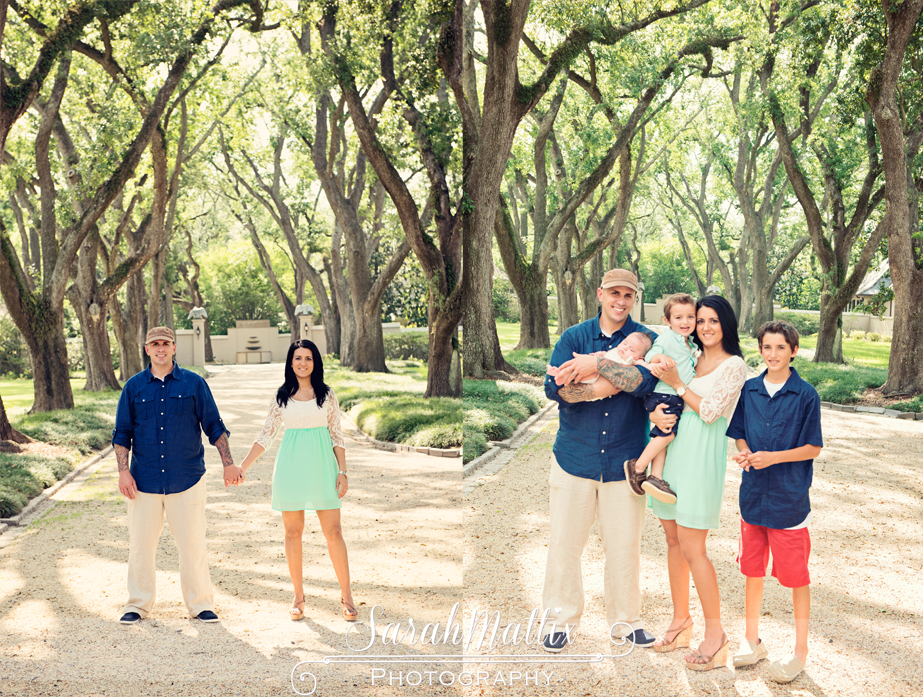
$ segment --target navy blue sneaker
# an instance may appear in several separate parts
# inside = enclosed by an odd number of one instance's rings
[[[219,621],[218,616],[214,612],[209,610],[206,610],[199,613],[196,618],[197,619],[203,622],[210,623],[214,623]]]
[[[122,624],[128,625],[136,623],[140,621],[141,617],[139,613],[133,612],[128,612],[121,617],[119,621]]]
[[[626,638],[630,638],[635,645],[636,646],[642,648],[648,648],[652,646],[656,640],[655,636],[644,629],[641,628],[636,630]]]
[[[567,646],[568,642],[567,633],[562,631],[556,631],[548,634],[543,638],[542,645],[545,651],[552,653],[559,653]]]

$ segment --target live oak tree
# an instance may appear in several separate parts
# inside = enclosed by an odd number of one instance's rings
[[[462,220],[467,203],[452,191],[454,183],[451,171],[457,133],[455,115],[448,109],[447,96],[439,87],[431,54],[435,51],[442,71],[452,74],[461,55],[451,47],[450,22],[444,23],[447,13],[443,2],[413,4],[396,1],[387,5],[380,15],[360,17],[364,26],[373,27],[374,43],[379,49],[377,72],[385,86],[400,103],[399,114],[412,135],[415,154],[421,162],[429,187],[427,198],[431,200],[434,234],[429,231],[429,217],[396,166],[397,161],[384,145],[376,121],[371,118],[358,87],[356,70],[362,65],[347,53],[351,33],[337,30],[341,19],[340,4],[332,1],[325,3],[320,25],[322,47],[346,105],[354,129],[372,168],[394,205],[406,239],[420,263],[429,286],[428,310],[429,352],[426,396],[461,396],[461,371],[455,334],[461,315]]]
[[[870,113],[856,108],[854,96],[859,72],[855,66],[844,66],[843,92],[833,96],[838,108],[825,116],[814,130],[803,122],[812,109],[814,96],[812,83],[820,80],[823,70],[839,72],[842,51],[830,29],[837,24],[837,12],[804,14],[796,27],[795,41],[802,49],[794,55],[804,55],[803,64],[788,65],[783,74],[796,77],[797,89],[788,80],[770,82],[770,112],[780,153],[790,182],[804,213],[814,252],[822,274],[819,327],[814,362],[844,362],[842,350],[842,313],[853,299],[879,249],[886,230],[884,218],[874,221],[873,216],[884,196],[878,144]],[[788,119],[793,117],[798,120],[802,133],[800,144],[789,137]],[[842,32],[839,40],[848,44],[856,39],[851,32]],[[797,106],[785,97],[798,94]]]
[[[63,322],[63,305],[71,270],[79,250],[111,203],[131,177],[159,125],[159,121],[192,60],[195,51],[211,35],[216,19],[228,10],[243,5],[252,5],[256,15],[253,23],[258,26],[261,20],[262,7],[244,0],[222,0],[207,14],[172,60],[166,75],[129,144],[122,151],[110,173],[87,196],[78,217],[60,228],[52,196],[42,196],[40,232],[42,263],[40,280],[34,282],[23,267],[5,229],[0,232],[0,290],[13,320],[24,336],[33,366],[35,396],[34,411],[73,407],[73,396],[70,388]],[[42,119],[35,139],[39,187],[47,193],[57,188],[49,168],[44,168],[55,122],[49,117]],[[55,84],[49,94],[46,113],[57,113],[67,85],[69,51],[65,50],[56,55],[58,68]],[[66,36],[67,45],[72,44],[77,35]]]
[[[886,218],[885,222],[889,253],[889,265],[894,293],[894,320],[888,378],[882,390],[885,395],[914,394],[923,391],[923,292],[923,243],[919,229],[919,190],[923,188],[923,182],[917,177],[907,152],[918,152],[923,137],[919,95],[921,36],[918,22],[923,8],[923,0],[907,0],[898,3],[882,0],[881,7],[885,31],[869,31],[863,49],[873,57],[865,97],[871,109],[879,139],[885,184]],[[915,116],[906,112],[908,105],[916,112]],[[907,64],[906,59],[909,53],[914,59]],[[884,33],[884,42],[877,41]]]
[[[610,19],[601,8],[584,23],[564,27],[565,38],[548,53],[547,64],[529,85],[521,81],[519,53],[532,2],[507,3],[502,0],[484,0],[479,4],[483,17],[487,46],[482,87],[478,79],[474,46],[476,2],[457,0],[453,19],[443,34],[451,49],[452,67],[446,71],[462,115],[464,138],[463,174],[471,218],[465,225],[464,258],[464,370],[466,375],[481,377],[497,371],[512,371],[501,354],[492,312],[492,270],[491,239],[495,234],[499,198],[514,136],[521,122],[545,95],[557,79],[586,48],[594,44],[613,45],[630,35],[663,19],[683,14],[705,4],[707,0],[696,0],[667,8],[656,5],[621,7],[623,21]],[[694,47],[686,47],[692,53],[710,53],[713,47],[728,44],[730,39],[702,40]],[[633,128],[624,128],[622,135],[626,143]]]

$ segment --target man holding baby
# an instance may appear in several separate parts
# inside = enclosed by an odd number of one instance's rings
[[[629,317],[639,289],[635,274],[620,268],[607,271],[596,294],[602,306],[598,316],[565,330],[551,356],[551,368],[545,382],[546,395],[559,403],[559,428],[551,459],[550,486],[550,533],[543,599],[550,629],[543,639],[543,647],[550,652],[561,652],[570,641],[583,612],[585,602],[580,559],[594,521],[598,520],[605,556],[604,590],[607,621],[614,639],[629,636],[636,646],[651,647],[656,638],[645,630],[640,615],[640,547],[645,498],[634,495],[626,481],[624,463],[642,454],[649,422],[643,398],[651,393],[658,381],[647,368],[632,363],[649,349],[655,335]],[[675,424],[676,417],[662,414],[662,407],[649,415],[652,423],[665,432]],[[621,348],[617,353],[604,358],[601,353]]]

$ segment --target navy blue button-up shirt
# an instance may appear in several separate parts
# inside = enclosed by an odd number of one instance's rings
[[[793,370],[782,388],[771,399],[763,383],[764,375],[752,378],[745,383],[734,415],[727,431],[727,436],[733,439],[744,439],[752,452],[776,452],[794,449],[807,445],[822,447],[820,401],[816,390]],[[743,471],[739,499],[741,515],[745,522],[774,529],[785,529],[800,525],[807,517],[810,510],[809,492],[813,474],[813,459],[795,462],[774,464],[764,469]]]
[[[128,380],[123,388],[118,405],[112,443],[132,450],[130,471],[140,492],[156,494],[171,494],[185,491],[194,486],[205,472],[204,451],[201,434],[203,430],[213,446],[223,434],[229,434],[222,421],[210,390],[204,379],[174,363],[173,369],[162,381],[153,376],[149,367]]]
[[[624,392],[597,401],[569,403],[558,396],[559,387],[551,376],[545,376],[545,394],[559,403],[559,429],[553,449],[558,464],[565,472],[578,477],[606,482],[625,480],[624,461],[640,456],[646,444],[649,422],[642,398],[651,393],[658,380],[645,368],[639,367],[643,380],[632,393]],[[655,334],[629,317],[622,328],[609,337],[602,332],[598,316],[571,327],[564,332],[555,347],[550,360],[550,365],[559,366],[573,357],[573,353],[585,354],[609,350],[616,347],[630,334],[641,330],[655,340]]]

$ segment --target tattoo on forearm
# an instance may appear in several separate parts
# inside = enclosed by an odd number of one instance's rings
[[[608,381],[615,387],[621,390],[630,392],[635,390],[642,383],[642,377],[640,372],[635,366],[623,366],[616,363],[601,356],[597,357],[597,369],[600,375]]]
[[[565,402],[572,403],[590,401],[596,398],[593,384],[571,383],[560,388],[558,394]]]
[[[228,439],[226,434],[223,434],[218,440],[215,445],[220,455],[224,467],[235,465],[230,451]]]
[[[117,462],[117,467],[119,472],[129,470],[129,458],[130,452],[127,447],[120,445],[114,445],[114,450]]]

